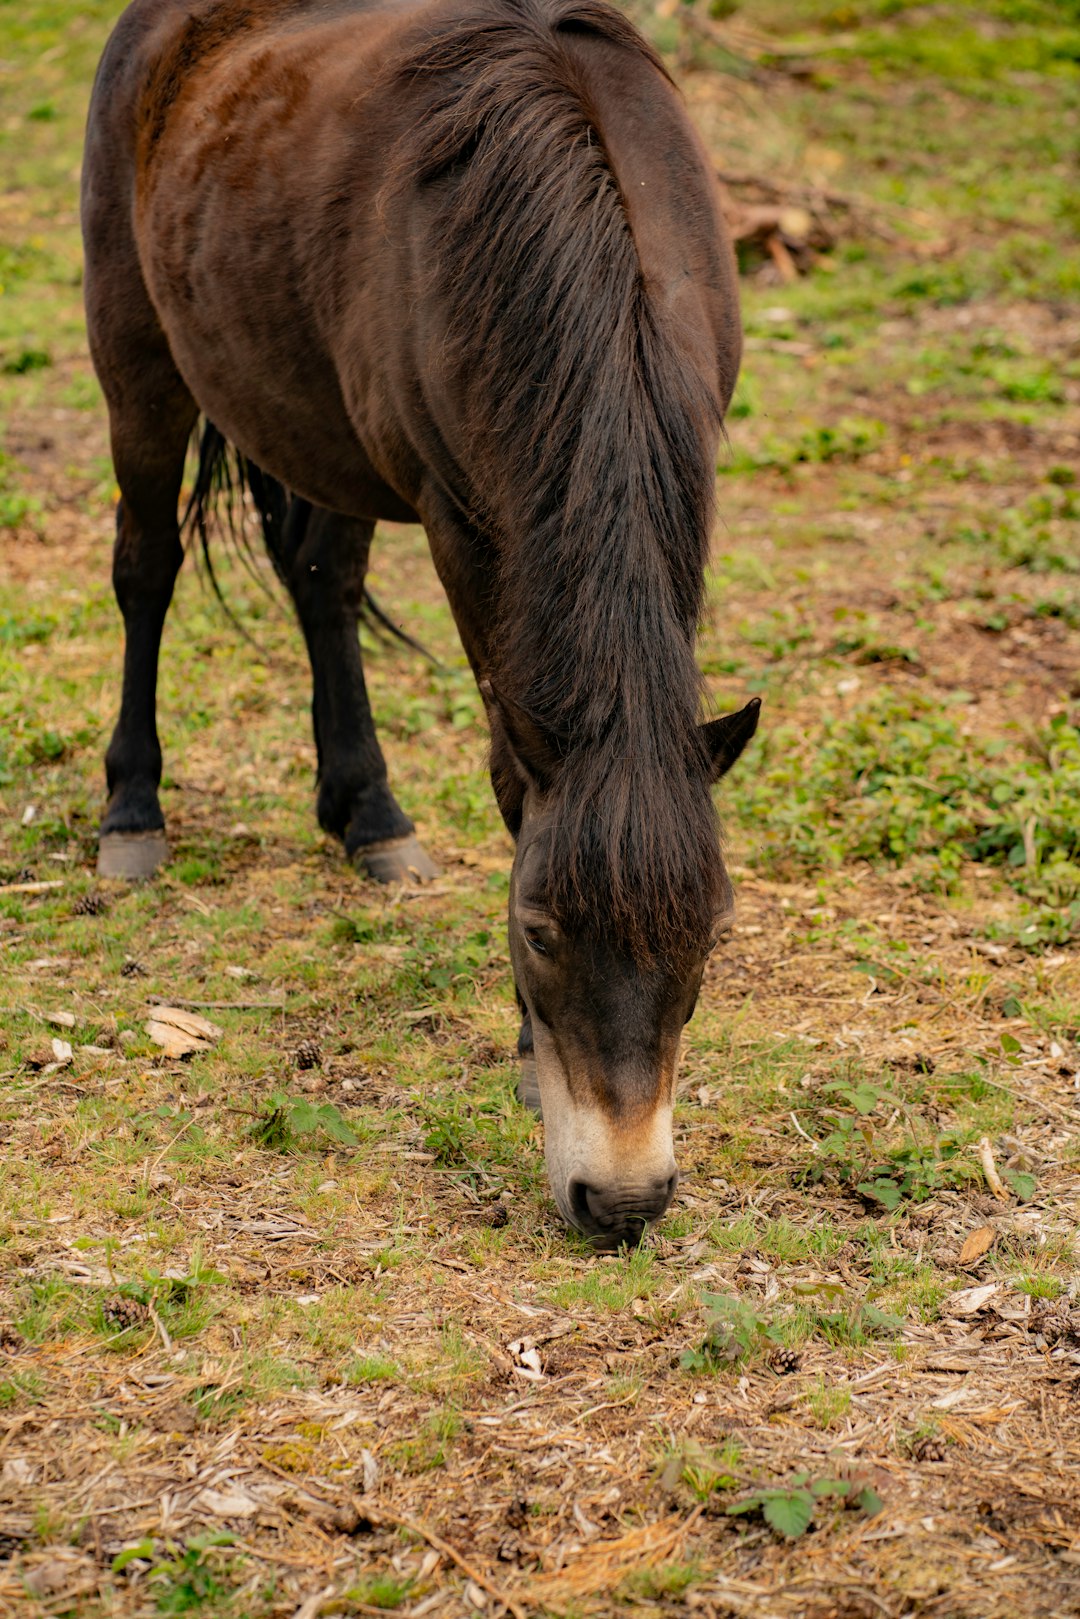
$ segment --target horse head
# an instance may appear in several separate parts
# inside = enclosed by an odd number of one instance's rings
[[[546,1159],[553,1193],[563,1217],[602,1248],[633,1242],[668,1208],[678,1183],[672,1129],[677,1061],[683,1028],[694,1011],[708,954],[731,920],[732,892],[713,822],[714,880],[707,932],[674,952],[634,948],[623,927],[605,913],[601,887],[594,915],[559,903],[559,823],[566,787],[564,762],[526,712],[485,686],[497,758],[512,761],[522,792],[515,809],[516,847],[510,885],[509,940],[516,985],[525,1018],[525,1044],[534,1055],[544,1124]],[[741,711],[706,723],[696,730],[701,755],[687,760],[687,770],[704,796],[735,761],[756,730],[760,701],[756,698]]]

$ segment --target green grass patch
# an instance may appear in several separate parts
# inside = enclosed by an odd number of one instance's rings
[[[921,884],[948,892],[971,861],[1000,868],[1003,878],[1023,896],[1063,907],[1067,932],[1080,918],[1071,908],[1080,898],[1080,731],[1062,715],[1027,739],[985,739],[971,735],[954,706],[886,688],[847,716],[824,716],[819,729],[809,736],[780,725],[764,739],[756,772],[739,775],[732,787],[740,819],[759,828],[755,863],[769,872],[811,871],[854,861],[906,867]]]

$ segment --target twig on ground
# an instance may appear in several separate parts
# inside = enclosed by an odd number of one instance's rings
[[[390,1512],[371,1503],[363,1496],[355,1496],[354,1501],[357,1511],[373,1523],[381,1527],[396,1527],[417,1535],[453,1562],[479,1587],[504,1607],[517,1619],[526,1619],[526,1609],[511,1596],[474,1566],[448,1542],[434,1531],[418,1521]]]
[[[812,1147],[816,1153],[820,1153],[820,1145],[800,1124],[794,1111],[790,1111],[789,1115],[797,1133],[805,1139]]]
[[[148,1186],[150,1177],[171,1149],[182,1137],[195,1121],[193,1114],[153,1160],[145,1168],[143,1178],[144,1186]]]
[[[292,1619],[316,1619],[326,1604],[336,1596],[336,1587],[331,1584],[305,1598],[295,1612]]]
[[[160,1318],[155,1308],[153,1298],[147,1302],[147,1312],[154,1326],[160,1337],[166,1353],[172,1353],[174,1346],[173,1342],[164,1324]]]
[[[195,1010],[211,1009],[222,1010],[273,1009],[282,1011],[285,1007],[285,998],[275,999],[230,1001],[185,999],[173,996],[154,995],[147,997],[147,1004],[153,1006],[175,1006],[186,1009]]]
[[[1001,1201],[1009,1201],[1009,1194],[1000,1178],[995,1164],[992,1145],[988,1137],[983,1136],[978,1143],[978,1156],[987,1185],[994,1197]]]

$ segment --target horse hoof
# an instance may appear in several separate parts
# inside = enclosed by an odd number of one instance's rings
[[[165,831],[161,828],[143,832],[117,832],[105,833],[100,836],[97,867],[97,876],[104,878],[127,880],[138,880],[151,877],[167,861],[169,852]]]
[[[355,852],[353,859],[356,866],[377,881],[385,884],[402,883],[426,883],[440,876],[440,869],[433,862],[414,835],[404,837],[389,839],[362,846]]]
[[[535,1058],[523,1057],[520,1061],[520,1070],[516,1088],[516,1095],[519,1102],[528,1109],[542,1117],[542,1110]]]

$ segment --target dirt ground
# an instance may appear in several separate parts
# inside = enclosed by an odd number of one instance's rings
[[[15,6],[0,68],[0,282],[0,982],[0,1614],[89,1616],[358,1614],[751,1615],[755,1619],[1066,1619],[1080,1613],[1080,1140],[1080,588],[1080,279],[1074,243],[1080,32],[1074,5],[830,6],[814,0],[633,12],[668,53],[722,173],[738,229],[750,208],[790,210],[742,244],[746,363],[728,429],[702,666],[717,707],[764,695],[763,732],[718,796],[737,893],[737,922],[713,958],[682,1061],[677,1204],[637,1251],[597,1256],[563,1229],[545,1183],[541,1127],[513,1101],[515,1021],[504,926],[510,849],[489,796],[480,706],[418,530],[387,527],[376,543],[375,594],[440,657],[437,670],[399,649],[369,648],[371,690],[396,789],[444,872],[428,889],[383,891],[352,872],[314,823],[308,681],[295,630],[270,581],[222,558],[225,589],[247,640],[185,567],[165,638],[160,691],[170,866],[133,890],[94,878],[104,748],[115,713],[120,636],[108,579],[112,489],[103,412],[80,329],[74,189],[82,111],[95,58],[118,6],[89,6]],[[197,1050],[170,1058],[147,1029],[163,1004],[211,1021]]]

